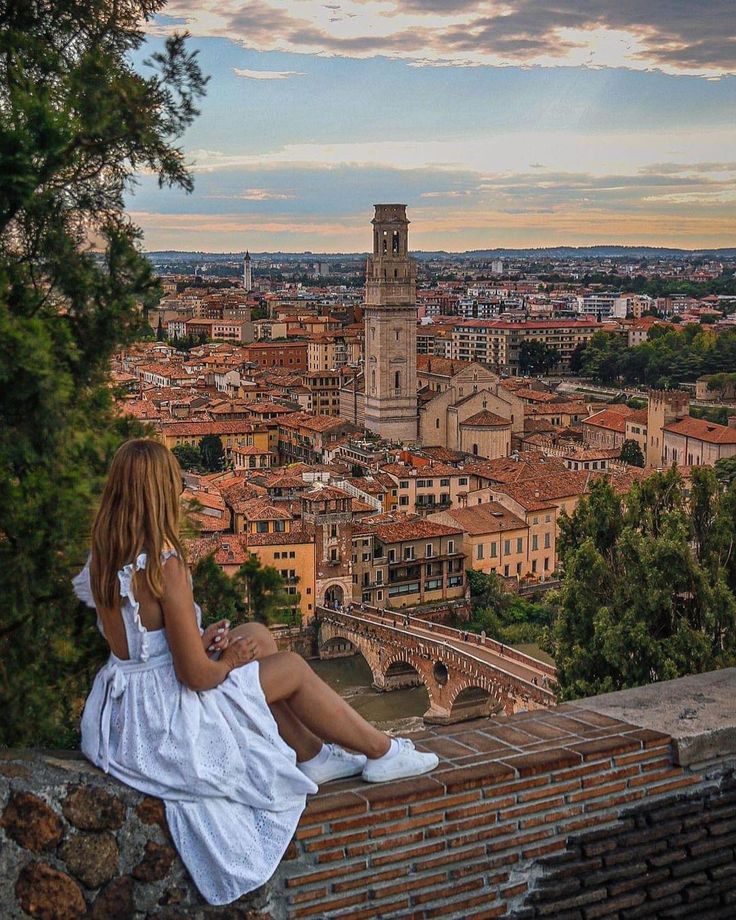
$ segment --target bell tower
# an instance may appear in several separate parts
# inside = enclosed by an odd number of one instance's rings
[[[416,294],[416,263],[408,255],[408,222],[405,204],[376,204],[373,221],[373,253],[367,260],[365,306],[365,426],[385,438],[402,442],[415,441],[418,436],[418,422],[416,368],[416,335],[417,317]]]

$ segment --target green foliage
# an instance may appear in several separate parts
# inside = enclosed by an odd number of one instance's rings
[[[253,620],[269,625],[275,623],[299,624],[300,620],[299,605],[300,593],[291,594],[287,592],[284,580],[276,568],[262,565],[257,556],[253,555],[243,564],[233,576],[228,576],[214,560],[214,553],[200,559],[192,569],[194,597],[201,608],[205,625],[223,618],[229,619],[233,625]]]
[[[685,382],[693,382],[703,374],[729,374],[736,363],[736,330],[728,330],[718,333],[693,324],[677,329],[670,329],[664,326],[653,327],[646,342],[629,349],[623,337],[615,333],[597,332],[577,357],[575,365],[578,373],[603,383],[622,382],[629,384],[642,384],[658,388],[671,388]]]
[[[714,467],[714,472],[718,480],[723,486],[727,487],[736,481],[736,457],[731,457],[722,459],[717,461]]]
[[[690,411],[690,415],[695,418],[704,419],[708,421],[727,426],[729,417],[734,411],[726,407],[722,407],[710,406],[706,407],[700,406],[691,406]]]
[[[553,617],[553,610],[549,605],[524,598],[506,590],[501,579],[495,574],[487,575],[475,570],[469,569],[467,575],[473,609],[470,620],[466,623],[458,624],[461,628],[476,632],[485,631],[488,636],[508,644],[538,642],[545,628],[551,625]]]
[[[248,618],[266,624],[277,622],[294,624],[299,622],[300,616],[298,609],[300,598],[299,593],[291,594],[287,592],[284,580],[276,568],[269,566],[263,566],[254,554],[241,566],[236,576],[244,588]]]
[[[519,368],[522,374],[546,374],[561,361],[561,356],[558,350],[541,342],[523,340],[519,352]]]
[[[641,448],[638,442],[632,439],[628,439],[624,441],[621,449],[620,458],[625,463],[638,467],[643,468],[645,464],[645,459]]]
[[[202,611],[204,626],[226,617],[234,625],[245,620],[247,611],[242,584],[236,576],[230,578],[214,560],[214,554],[210,554],[197,562],[192,568],[193,591],[194,596]]]
[[[203,466],[201,453],[198,445],[183,444],[173,447],[172,452],[177,459],[182,469],[189,472],[201,473],[205,472],[205,467]]]
[[[567,699],[610,691],[736,664],[736,565],[733,558],[734,523],[736,519],[736,486],[724,492],[711,469],[694,469],[691,496],[687,496],[677,470],[655,474],[635,486],[624,501],[605,479],[592,483],[590,494],[581,501],[571,517],[562,516],[559,546],[564,565],[564,580],[557,599],[558,614],[543,643],[555,658],[562,699]]]
[[[209,472],[221,472],[225,467],[225,457],[223,444],[221,438],[216,435],[206,435],[199,441],[199,451],[201,459],[201,464],[204,469]]]
[[[148,169],[164,184],[192,188],[181,151],[173,144],[197,114],[194,103],[205,84],[198,66],[181,37],[171,37],[142,76],[133,69],[129,58],[143,40],[142,26],[163,6],[163,0],[126,0],[114,5],[106,0],[57,0],[53,3],[13,3],[0,5],[0,346],[0,745],[73,745],[76,718],[104,648],[88,611],[73,600],[69,579],[84,562],[95,502],[111,457],[122,439],[149,432],[137,423],[116,418],[106,380],[112,351],[144,334],[154,335],[144,316],[161,295],[150,266],[140,251],[140,232],[125,218],[122,201],[136,171]]]

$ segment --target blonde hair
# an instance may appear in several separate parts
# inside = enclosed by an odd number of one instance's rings
[[[148,555],[144,573],[146,583],[155,597],[162,598],[164,590],[161,554],[165,544],[176,551],[186,566],[185,555],[179,537],[182,478],[180,467],[174,455],[159,442],[149,439],[131,439],[122,444],[113,458],[98,510],[92,527],[90,577],[92,594],[99,605],[105,607],[119,607],[120,593],[117,573],[124,565],[134,562],[142,551]]]

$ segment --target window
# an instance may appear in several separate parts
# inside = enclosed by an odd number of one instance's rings
[[[394,373],[394,389],[399,390],[401,386],[401,374],[399,370]]]
[[[376,596],[378,601],[381,601],[383,598],[383,591],[381,590],[379,590]]]
[[[296,553],[294,552],[296,551],[290,551],[289,554],[289,558],[295,558]]]
[[[448,577],[447,584],[448,588],[455,587],[462,585],[462,576],[458,575]]]
[[[547,514],[545,517],[545,521],[546,523],[550,523],[551,519],[551,514]]]
[[[381,584],[383,581],[383,573],[382,569],[377,569],[375,575],[375,580],[377,584]]]
[[[279,552],[275,552],[274,555],[274,559],[280,559],[281,557],[281,553]]]
[[[274,524],[274,531],[277,532],[284,532],[285,530],[285,525],[284,521],[275,521]]]
[[[268,521],[260,521],[256,523],[256,533],[268,533]]]
[[[425,549],[425,555],[428,559],[434,555],[433,550],[433,546],[431,543],[427,543]]]
[[[507,564],[505,565],[504,566],[504,576],[507,577],[509,576],[509,565]]]
[[[410,560],[414,558],[414,546],[408,546],[404,547],[403,554],[403,558],[406,560]]]
[[[455,545],[454,540],[449,540],[448,543],[448,554],[454,554],[455,550]]]
[[[531,548],[533,552],[538,550],[538,535],[534,534],[533,536],[532,534],[532,544]]]
[[[395,558],[395,550],[391,548],[388,552],[388,559],[389,563],[392,563],[396,561]]]
[[[545,557],[544,562],[544,567],[545,571],[548,571],[549,569],[549,557]]]
[[[478,544],[476,548],[476,559],[478,560],[482,560],[484,556],[484,549],[483,544]]]
[[[440,480],[440,486],[443,487],[448,487],[450,486],[450,482],[449,478],[445,478]]]
[[[490,545],[490,557],[494,559],[497,555],[497,545],[496,541],[492,541]]]
[[[504,540],[504,554],[506,555],[510,554],[511,550],[511,542],[508,538],[507,540]]]
[[[440,420],[441,419],[437,418],[435,420],[435,425],[436,429],[439,429],[440,425]]]
[[[432,579],[426,580],[424,585],[425,591],[428,591],[441,589],[442,585],[442,580],[443,579],[439,578]]]
[[[544,547],[545,549],[549,549],[551,544],[550,535],[548,531],[544,536]]]
[[[517,538],[516,541],[516,549],[517,553],[521,553],[523,550],[523,538]]]
[[[408,496],[401,496],[399,499],[399,505],[402,506],[408,506],[409,502]]]
[[[472,452],[474,455],[478,455],[478,447],[477,443],[474,443],[472,446]]]
[[[467,485],[468,481],[467,477],[460,477],[458,481],[460,486]]]
[[[400,585],[390,586],[388,591],[389,597],[404,594],[419,593],[419,582],[411,582]]]
[[[337,562],[338,559],[337,548],[333,547],[331,548],[330,549],[330,561],[333,562]]]
[[[366,552],[365,552],[363,553],[362,554],[362,561],[365,562],[370,561],[370,553]]]
[[[537,571],[537,560],[535,559],[533,560],[532,561],[532,573],[536,573]]]
[[[402,489],[408,489],[410,483],[406,480],[401,480],[399,483],[399,487]]]
[[[332,538],[336,538],[338,534],[338,529],[336,524],[331,524],[330,527],[330,537]]]

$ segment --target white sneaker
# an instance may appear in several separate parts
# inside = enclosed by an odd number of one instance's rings
[[[387,759],[383,757],[369,760],[362,772],[362,779],[368,782],[385,782],[423,774],[435,769],[440,761],[435,753],[424,753],[416,750],[412,741],[406,738],[395,738],[400,749],[393,756]]]
[[[360,754],[353,754],[334,744],[326,743],[325,747],[329,750],[329,755],[322,764],[311,765],[309,761],[297,764],[298,768],[318,786],[331,781],[361,774],[367,761],[367,756]]]

